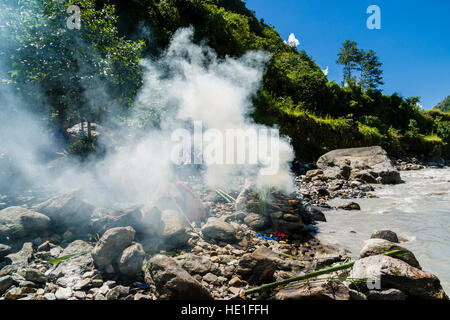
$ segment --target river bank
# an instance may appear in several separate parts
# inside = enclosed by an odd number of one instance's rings
[[[450,291],[450,275],[448,271],[450,263],[450,249],[449,245],[450,235],[450,169],[427,168],[416,171],[402,171],[401,175],[404,183],[393,185],[374,186],[373,194],[378,198],[355,199],[362,211],[331,210],[326,212],[327,223],[319,222],[317,236],[320,240],[337,244],[349,250],[351,256],[357,256],[363,244],[375,230],[390,229],[406,240],[401,244],[414,252],[424,268],[437,275],[441,280],[443,286],[446,291]],[[343,203],[341,198],[329,201],[330,206],[338,206]]]
[[[318,161],[318,169],[308,171],[305,176],[296,176],[298,190],[290,195],[273,188],[261,194],[247,178],[237,176],[236,189],[212,190],[206,187],[200,175],[187,177],[186,182],[178,181],[154,204],[131,206],[113,209],[94,206],[85,200],[83,193],[78,191],[56,196],[41,203],[31,202],[29,197],[22,197],[23,204],[15,203],[0,212],[1,225],[0,268],[0,300],[85,300],[242,299],[242,292],[268,282],[278,281],[345,263],[351,255],[357,257],[362,245],[347,253],[343,244],[333,245],[322,239],[321,227],[328,224],[340,211],[332,211],[335,201],[344,201],[343,209],[357,216],[363,208],[356,202],[377,199],[376,191],[399,187],[404,184],[379,187],[377,182],[394,183],[399,181],[400,175],[387,159],[383,149],[375,147],[371,148],[336,152]],[[332,299],[343,300],[380,299],[384,300],[425,299],[447,299],[437,277],[427,272],[429,268],[402,243],[397,245],[396,236],[382,232],[369,241],[352,268],[322,276],[312,281],[296,283],[285,287],[252,294],[245,299]],[[396,258],[379,256],[382,253],[399,249],[405,252]],[[367,280],[376,281],[380,276],[381,286],[372,289]],[[361,240],[368,240],[371,234],[361,232]],[[357,224],[353,221],[346,224],[356,228]],[[341,162],[338,157],[343,154],[346,160]]]

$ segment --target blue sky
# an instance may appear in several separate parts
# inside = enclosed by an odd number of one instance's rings
[[[390,94],[397,92],[405,97],[419,96],[425,109],[430,109],[450,94],[450,1],[446,0],[421,1],[415,0],[345,0],[341,1],[329,0],[246,0],[248,8],[255,11],[258,18],[263,18],[266,23],[273,26],[286,41],[292,32],[300,42],[299,49],[304,49],[322,69],[329,68],[328,79],[340,82],[342,78],[342,68],[335,63],[340,46],[347,39],[356,41],[360,48],[374,50],[383,64],[384,80],[383,92]],[[365,12],[370,5],[378,5],[381,10],[381,30],[370,30],[365,26],[369,15]]]

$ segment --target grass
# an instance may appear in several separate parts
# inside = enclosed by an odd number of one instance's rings
[[[443,143],[443,141],[438,135],[434,134],[429,134],[431,135],[424,136],[423,139],[424,141],[428,142]]]

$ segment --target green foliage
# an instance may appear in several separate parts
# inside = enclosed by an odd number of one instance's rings
[[[436,109],[443,111],[441,112],[450,112],[450,95],[449,95],[442,101],[433,108]]]
[[[87,157],[90,154],[96,151],[97,149],[97,142],[95,138],[93,137],[86,137],[84,138],[76,141],[70,144],[69,149],[69,151],[73,154],[82,158],[83,159]]]
[[[94,0],[55,1],[51,0],[17,0],[19,7],[3,4],[1,9],[3,17],[8,27],[3,31],[1,41],[9,43],[8,48],[1,53],[4,59],[8,59],[12,77],[16,85],[21,88],[28,84],[36,85],[44,94],[44,98],[50,106],[49,116],[57,117],[59,122],[66,120],[77,121],[84,119],[91,122],[100,119],[105,112],[119,110],[111,110],[113,106],[125,108],[129,107],[140,85],[139,61],[144,43],[140,41],[131,41],[118,37],[117,18],[113,5],[105,5],[102,9],[96,10]],[[65,10],[72,4],[81,7],[81,30],[67,28],[67,20],[70,16]]]
[[[362,87],[366,89],[371,88],[375,88],[380,85],[384,84],[382,80],[382,76],[381,63],[373,50],[365,51],[359,48],[358,47],[356,41],[345,40],[338,54],[338,59],[336,62],[344,66],[343,73],[343,84],[348,83],[352,81],[356,81],[356,77],[353,72],[360,72],[360,83]]]
[[[306,160],[316,157],[331,149],[381,144],[392,152],[398,152],[409,141],[418,151],[424,143],[439,143],[436,134],[443,142],[448,141],[449,116],[436,110],[431,114],[418,109],[418,97],[404,98],[397,94],[386,95],[376,88],[383,83],[381,65],[374,51],[364,51],[353,41],[344,41],[337,61],[344,66],[344,86],[328,81],[320,68],[306,52],[288,46],[273,27],[256,18],[255,13],[247,9],[244,1],[240,0],[95,0],[21,0],[19,8],[0,4],[0,13],[8,23],[6,32],[1,33],[0,55],[8,61],[8,73],[0,76],[2,82],[12,83],[32,100],[36,99],[34,87],[38,88],[51,110],[45,110],[47,117],[71,123],[84,121],[100,123],[108,115],[120,117],[132,105],[142,81],[139,60],[144,54],[156,59],[170,43],[170,39],[179,28],[194,26],[194,42],[207,44],[222,58],[228,56],[239,57],[251,50],[264,50],[271,54],[261,88],[253,98],[255,109],[252,116],[259,123],[279,126],[282,133],[291,137],[298,157]],[[144,127],[146,123],[156,127],[162,115],[144,105],[133,109],[140,120],[129,125]],[[82,30],[66,29],[67,14],[65,10],[70,3],[80,6],[82,15]],[[84,155],[95,148],[95,140],[83,140],[72,145],[70,149],[75,154]],[[449,97],[439,107],[448,110]],[[8,0],[8,3],[19,3],[19,0]]]

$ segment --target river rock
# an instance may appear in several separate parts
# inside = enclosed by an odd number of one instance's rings
[[[370,239],[365,242],[363,247],[360,252],[360,257],[362,258],[370,256],[379,255],[388,252],[396,250],[401,250],[406,252],[395,256],[396,259],[399,259],[404,261],[410,265],[416,268],[421,269],[420,265],[413,253],[409,250],[392,242],[382,239],[378,239]]]
[[[91,224],[92,229],[96,232],[102,234],[108,230],[113,228],[130,226],[135,230],[142,227],[142,219],[141,206],[133,206],[128,208],[114,211],[113,213],[100,217],[101,218],[92,219]]]
[[[135,230],[131,227],[120,227],[116,228],[112,228],[105,232],[96,245],[92,253],[92,257],[96,265],[100,266],[104,266],[110,264],[117,257],[123,252],[123,250],[131,245],[134,239],[135,235]]]
[[[340,206],[338,206],[338,209],[346,210],[348,211],[357,210],[361,210],[360,205],[358,203],[354,202],[350,202]]]
[[[212,298],[208,290],[205,288],[186,271],[173,259],[167,256],[158,254],[149,260],[145,274],[146,283],[150,285],[155,285],[157,294],[160,299],[169,300],[211,300]]]
[[[83,279],[83,274],[93,269],[93,260],[89,252],[91,252],[93,248],[89,243],[81,240],[76,240],[68,245],[60,255],[64,256],[86,252],[89,253],[66,260],[59,263],[51,269],[45,274],[53,281],[57,281],[57,284],[66,287],[73,287]]]
[[[55,292],[55,296],[57,300],[67,300],[73,295],[73,291],[69,288],[60,288]]]
[[[380,230],[373,233],[372,232],[371,239],[382,239],[395,243],[399,243],[399,240],[397,235],[395,232],[388,230]]]
[[[43,273],[38,270],[30,268],[25,268],[21,273],[24,278],[28,281],[40,283],[44,283],[46,282],[46,278]]]
[[[7,300],[16,300],[20,299],[23,295],[22,289],[18,287],[11,287],[4,295],[4,299]]]
[[[74,230],[84,231],[88,230],[89,221],[94,210],[94,206],[85,201],[81,197],[81,191],[75,191],[59,196],[50,199],[33,207],[33,209],[46,215],[51,219],[55,226],[61,227],[62,225]]]
[[[170,248],[182,247],[186,245],[189,237],[178,212],[174,210],[164,210],[161,214],[161,219],[164,227],[162,236],[165,244]]]
[[[353,279],[369,279],[376,280],[380,286],[380,290],[385,290],[393,288],[400,290],[409,296],[424,299],[448,299],[437,277],[429,273],[413,267],[404,261],[387,256],[372,256],[360,259],[356,261],[350,273],[349,277]],[[357,286],[362,287],[362,283]]]
[[[310,215],[313,221],[315,221],[326,222],[326,218],[323,212],[318,208],[313,206],[310,206],[306,208],[307,211]]]
[[[256,231],[260,231],[264,229],[266,227],[267,223],[268,222],[266,217],[260,214],[254,213],[250,213],[246,215],[244,219],[244,223],[254,230]]]
[[[317,169],[313,169],[315,170],[310,170],[306,172],[306,179],[310,180],[315,177],[322,175],[323,175],[323,170]]]
[[[405,300],[407,297],[403,292],[397,289],[389,289],[384,291],[370,290],[366,295],[368,300],[397,300],[395,301],[401,300]]]
[[[255,250],[252,254],[245,254],[241,259],[238,266],[237,273],[241,275],[243,279],[244,279],[250,283],[255,284],[264,282],[272,280],[274,273],[277,269],[277,265],[275,261],[274,252],[265,246],[261,246]]]
[[[337,167],[342,168],[345,166],[351,166],[351,179],[358,175],[358,171],[364,171],[363,176],[366,174],[364,182],[371,183],[380,182],[384,184],[400,183],[401,179],[399,172],[395,169],[387,155],[387,152],[378,146],[371,147],[355,148],[334,150],[320,157],[317,163],[317,167],[325,171],[326,169]],[[365,181],[368,179],[376,182]]]
[[[136,243],[131,246],[125,249],[122,253],[119,259],[118,264],[120,272],[125,275],[129,277],[135,277],[138,273],[142,271],[143,262],[145,257],[145,253],[143,248],[141,244]]]
[[[328,243],[322,242],[316,252],[314,257],[316,261],[318,267],[322,268],[344,260],[346,256],[346,253],[344,249]]]
[[[204,275],[210,271],[215,272],[217,268],[212,262],[210,258],[206,256],[201,256],[189,253],[183,255],[177,256],[175,259],[183,269],[187,271],[190,274],[197,274]]]
[[[162,212],[157,207],[149,206],[144,206],[141,210],[142,218],[142,222],[141,226],[137,229],[138,231],[151,236],[157,236],[161,235],[161,234],[164,229],[164,223],[162,219]]]
[[[0,295],[2,294],[12,286],[14,282],[13,278],[9,275],[1,277],[0,278]]]
[[[23,244],[22,248],[19,252],[10,254],[6,257],[13,265],[27,266],[28,264],[31,260],[33,256],[33,245],[31,242],[27,242]]]
[[[203,236],[208,239],[212,239],[217,241],[232,242],[236,241],[235,235],[236,231],[231,224],[216,218],[209,218],[206,224],[201,229]]]
[[[329,282],[324,282],[304,284],[305,283],[299,284],[289,285],[278,292],[275,296],[275,300],[350,300],[349,290],[344,284],[337,282],[331,281]]]
[[[36,232],[41,232],[46,230],[50,225],[50,219],[43,214],[26,209],[22,207],[10,207],[0,211],[0,239],[12,238],[13,239],[22,238]]]

